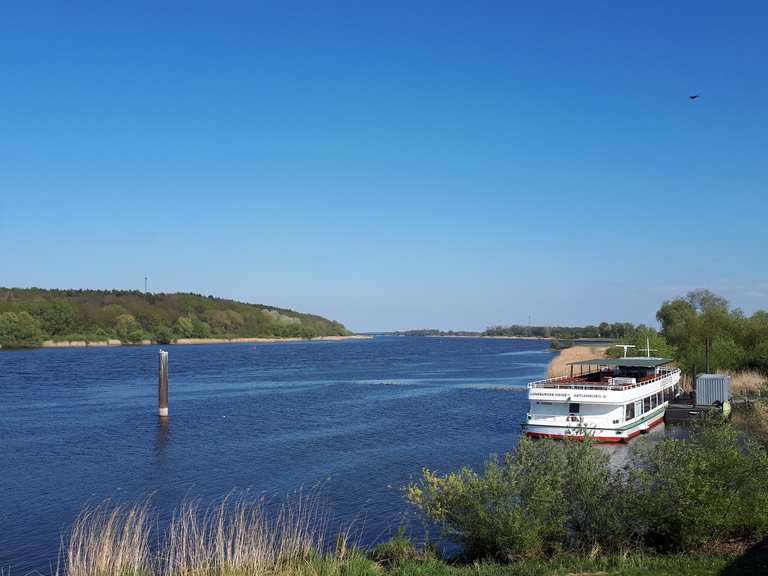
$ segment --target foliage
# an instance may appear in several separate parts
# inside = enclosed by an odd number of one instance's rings
[[[594,449],[589,441],[560,443],[523,439],[515,452],[506,454],[501,462],[494,456],[488,460],[481,475],[468,468],[442,476],[425,469],[420,483],[408,486],[407,499],[441,527],[445,536],[462,544],[469,557],[504,559],[536,556],[568,547],[576,549],[588,548],[597,543],[607,547],[618,548],[627,543],[632,536],[621,499],[621,481],[617,472],[610,470],[607,455]]]
[[[370,552],[369,557],[376,562],[386,567],[388,567],[411,560],[419,558],[419,553],[411,541],[407,538],[402,528],[398,533],[387,541],[378,545]]]
[[[592,325],[578,327],[556,326],[529,326],[525,325],[493,326],[488,328],[483,332],[483,336],[522,336],[546,338],[555,338],[569,340],[582,338],[591,339],[613,339],[626,337],[642,326],[638,327],[630,323],[611,323],[603,322],[596,326]]]
[[[706,349],[709,344],[709,372],[733,370],[753,369],[768,373],[768,311],[758,311],[748,318],[738,309],[731,309],[727,300],[706,290],[698,290],[689,293],[684,297],[664,302],[656,316],[662,326],[662,333],[666,340],[675,350],[675,357],[681,366],[689,373],[702,372],[706,369],[707,357]]]
[[[177,338],[233,337],[305,337],[343,335],[348,333],[343,325],[318,316],[282,309],[186,293],[166,294],[151,294],[132,291],[57,290],[0,288],[0,347],[22,347],[37,346],[45,339],[66,340],[103,340],[115,338],[127,343],[135,343],[147,338],[162,343],[168,343]]]
[[[115,333],[122,342],[135,343],[139,342],[143,339],[144,335],[142,327],[132,315],[128,314],[122,314],[115,319]]]
[[[468,468],[442,476],[425,469],[421,481],[408,487],[407,498],[429,519],[441,527],[444,536],[462,545],[469,558],[502,560],[538,556],[560,550],[583,552],[592,550],[619,551],[643,547],[649,550],[688,551],[707,545],[734,540],[749,541],[768,535],[768,454],[765,448],[751,441],[743,442],[731,425],[711,423],[693,431],[688,440],[669,439],[634,455],[629,471],[612,469],[605,454],[592,446],[588,438],[583,442],[563,442],[522,440],[515,452],[506,454],[502,462],[492,456],[481,475]]]
[[[732,561],[729,557],[703,555],[675,555],[617,554],[595,557],[568,555],[560,555],[544,560],[540,559],[522,560],[511,564],[485,563],[465,565],[449,564],[435,559],[427,561],[410,561],[396,565],[386,573],[391,576],[561,576],[565,575],[624,576],[716,576],[726,574]],[[733,572],[740,574],[761,574],[756,572]]]
[[[635,346],[631,349],[628,349],[627,355],[646,355],[646,348],[649,344],[651,350],[650,355],[666,358],[672,358],[675,354],[675,348],[668,344],[663,335],[652,329],[644,326],[639,328],[626,337],[620,340],[620,344],[625,344]],[[614,357],[619,357],[623,355],[623,350],[617,347],[613,347],[608,350],[608,355]]]
[[[0,313],[0,346],[11,347],[31,347],[39,345],[44,336],[39,321],[34,318],[26,311],[16,312],[6,312]]]
[[[652,547],[664,550],[690,550],[710,543],[735,539],[750,540],[768,534],[768,457],[765,449],[751,440],[740,443],[739,434],[733,427],[713,422],[705,422],[686,440],[666,439],[639,454],[638,465],[632,473],[630,482],[638,509],[638,517],[646,524],[642,527],[647,543]]]

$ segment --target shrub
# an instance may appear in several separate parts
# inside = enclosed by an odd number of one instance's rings
[[[548,441],[537,442],[524,438],[515,452],[506,454],[502,462],[493,455],[486,463],[481,475],[468,468],[442,476],[424,469],[421,482],[408,486],[407,499],[431,520],[440,525],[445,536],[462,544],[470,557],[505,559],[536,555],[559,548],[566,538],[568,466],[567,450],[572,447]]]
[[[468,557],[502,559],[530,557],[565,549],[575,551],[621,551],[643,547],[664,551],[689,551],[707,545],[733,540],[750,541],[768,535],[768,451],[753,440],[744,440],[731,425],[713,421],[693,430],[688,440],[669,439],[636,452],[629,472],[611,468],[606,454],[586,442],[521,441],[516,451],[505,456],[502,462],[492,456],[481,475],[467,468],[442,476],[425,469],[421,481],[408,487],[407,498],[430,520],[441,527],[444,536],[462,545]]]
[[[710,543],[733,539],[754,539],[768,534],[768,454],[765,449],[753,441],[740,442],[739,434],[732,426],[706,421],[685,440],[668,439],[638,454],[637,469],[631,475],[631,487],[635,491],[639,517],[644,524],[645,540],[652,547],[663,550],[689,550]]]
[[[27,312],[23,311],[18,313],[10,312],[0,313],[0,347],[17,347],[21,348],[37,346],[42,342],[44,335],[40,327],[40,323]]]
[[[419,554],[416,548],[406,536],[404,530],[400,530],[398,533],[387,541],[376,546],[370,553],[370,558],[374,561],[386,567],[390,567],[409,560],[413,560],[418,558]]]

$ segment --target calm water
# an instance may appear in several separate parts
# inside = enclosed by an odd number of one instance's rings
[[[373,340],[259,345],[170,346],[170,420],[166,429],[156,416],[156,377],[158,348],[72,349],[0,352],[0,566],[16,574],[35,569],[48,572],[57,555],[61,535],[83,506],[107,499],[134,501],[154,492],[152,502],[163,514],[189,495],[211,502],[233,489],[248,489],[274,496],[324,482],[323,497],[337,523],[356,522],[364,545],[379,541],[396,531],[410,510],[403,500],[402,489],[425,466],[445,471],[465,465],[479,466],[488,454],[514,448],[527,407],[524,384],[543,375],[551,356],[544,341],[382,337]]]

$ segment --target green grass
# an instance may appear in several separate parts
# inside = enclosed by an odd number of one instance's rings
[[[465,566],[450,566],[443,562],[437,561],[418,562],[410,561],[400,564],[387,572],[393,576],[584,576],[702,576],[728,574],[728,568],[735,561],[733,557],[722,556],[716,557],[684,555],[672,555],[668,556],[632,556],[620,557],[616,556],[594,559],[566,556],[543,560],[528,560],[507,564],[484,563]],[[733,572],[741,575],[748,572]]]

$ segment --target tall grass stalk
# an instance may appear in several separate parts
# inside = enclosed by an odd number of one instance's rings
[[[157,546],[152,546],[155,514],[146,502],[132,506],[111,506],[107,503],[84,510],[76,520],[65,548],[64,576],[169,576],[295,573],[315,561],[321,561],[326,548],[323,535],[327,527],[327,517],[316,494],[308,496],[299,493],[297,498],[283,505],[273,514],[267,514],[265,499],[250,499],[246,496],[229,495],[219,504],[204,508],[195,500],[186,501],[177,509],[164,533],[157,536]]]
[[[152,558],[150,544],[152,515],[147,502],[128,506],[111,506],[107,503],[85,509],[74,522],[65,551],[64,569],[68,576],[123,575],[124,576],[143,575],[152,573]]]
[[[741,372],[730,373],[731,379],[731,389],[734,394],[750,396],[756,395],[763,391],[768,383],[768,378],[762,374],[756,371],[739,371]]]
[[[222,574],[246,570],[250,573],[259,574],[279,571],[287,565],[316,556],[324,549],[323,535],[326,527],[326,516],[321,513],[317,499],[300,496],[296,502],[282,506],[272,520],[265,513],[263,500],[251,501],[241,498],[227,498],[219,505],[201,511],[198,502],[186,502],[175,515],[170,525],[164,550],[160,557],[159,574],[175,575],[198,574]]]

